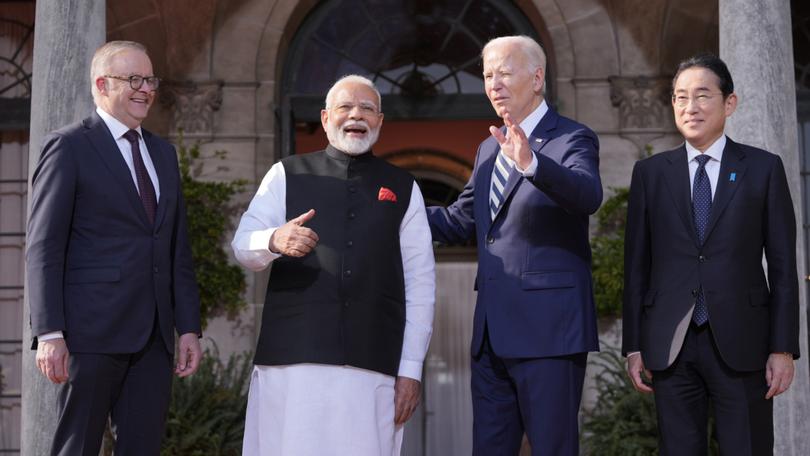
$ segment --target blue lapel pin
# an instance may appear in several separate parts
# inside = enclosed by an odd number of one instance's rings
[[[736,180],[736,174],[735,172],[731,172],[729,176],[729,181],[731,182],[735,182]]]

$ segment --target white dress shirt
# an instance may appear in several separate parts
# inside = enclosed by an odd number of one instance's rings
[[[712,200],[714,197],[718,182],[722,157],[726,142],[726,136],[723,135],[710,146],[703,153],[711,158],[706,162],[705,169],[711,185]],[[685,146],[687,153],[690,181],[690,190],[694,185],[694,178],[698,168],[699,164],[695,157],[702,155],[700,151],[686,141]]]
[[[399,375],[419,380],[432,332],[435,294],[435,267],[430,230],[427,220],[424,202],[418,186],[414,182],[409,206],[400,225],[400,247],[403,265],[406,305],[406,319]],[[269,241],[275,230],[286,223],[286,175],[282,162],[275,163],[265,176],[247,210],[243,215],[231,245],[238,261],[250,270],[257,271],[265,269],[280,255],[269,250]]]

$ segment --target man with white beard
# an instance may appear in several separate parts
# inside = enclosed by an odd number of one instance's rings
[[[434,296],[434,260],[424,204],[419,188],[410,174],[374,156],[369,148],[377,141],[383,118],[380,94],[369,79],[353,75],[338,80],[329,91],[320,117],[330,145],[323,151],[288,157],[275,164],[264,177],[231,242],[238,261],[255,272],[271,267],[249,395],[242,455],[399,455],[402,441],[402,428],[419,403],[421,371],[432,331]]]

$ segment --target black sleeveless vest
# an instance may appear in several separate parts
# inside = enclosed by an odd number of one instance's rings
[[[286,215],[287,221],[315,208],[316,214],[306,225],[317,233],[319,241],[315,249],[303,258],[281,257],[273,261],[262,319],[262,325],[254,362],[260,365],[284,365],[302,363],[349,365],[396,376],[398,372],[405,324],[405,302],[404,279],[399,238],[399,228],[409,204],[414,180],[410,174],[368,153],[353,157],[329,146],[325,151],[289,157],[282,161],[286,177]]]

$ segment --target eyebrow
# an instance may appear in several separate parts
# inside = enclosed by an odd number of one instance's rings
[[[694,92],[701,91],[711,91],[712,89],[708,87],[706,87],[700,86],[702,87],[698,87],[693,90]],[[688,92],[688,90],[684,88],[679,88],[681,89],[675,89],[674,93]]]

